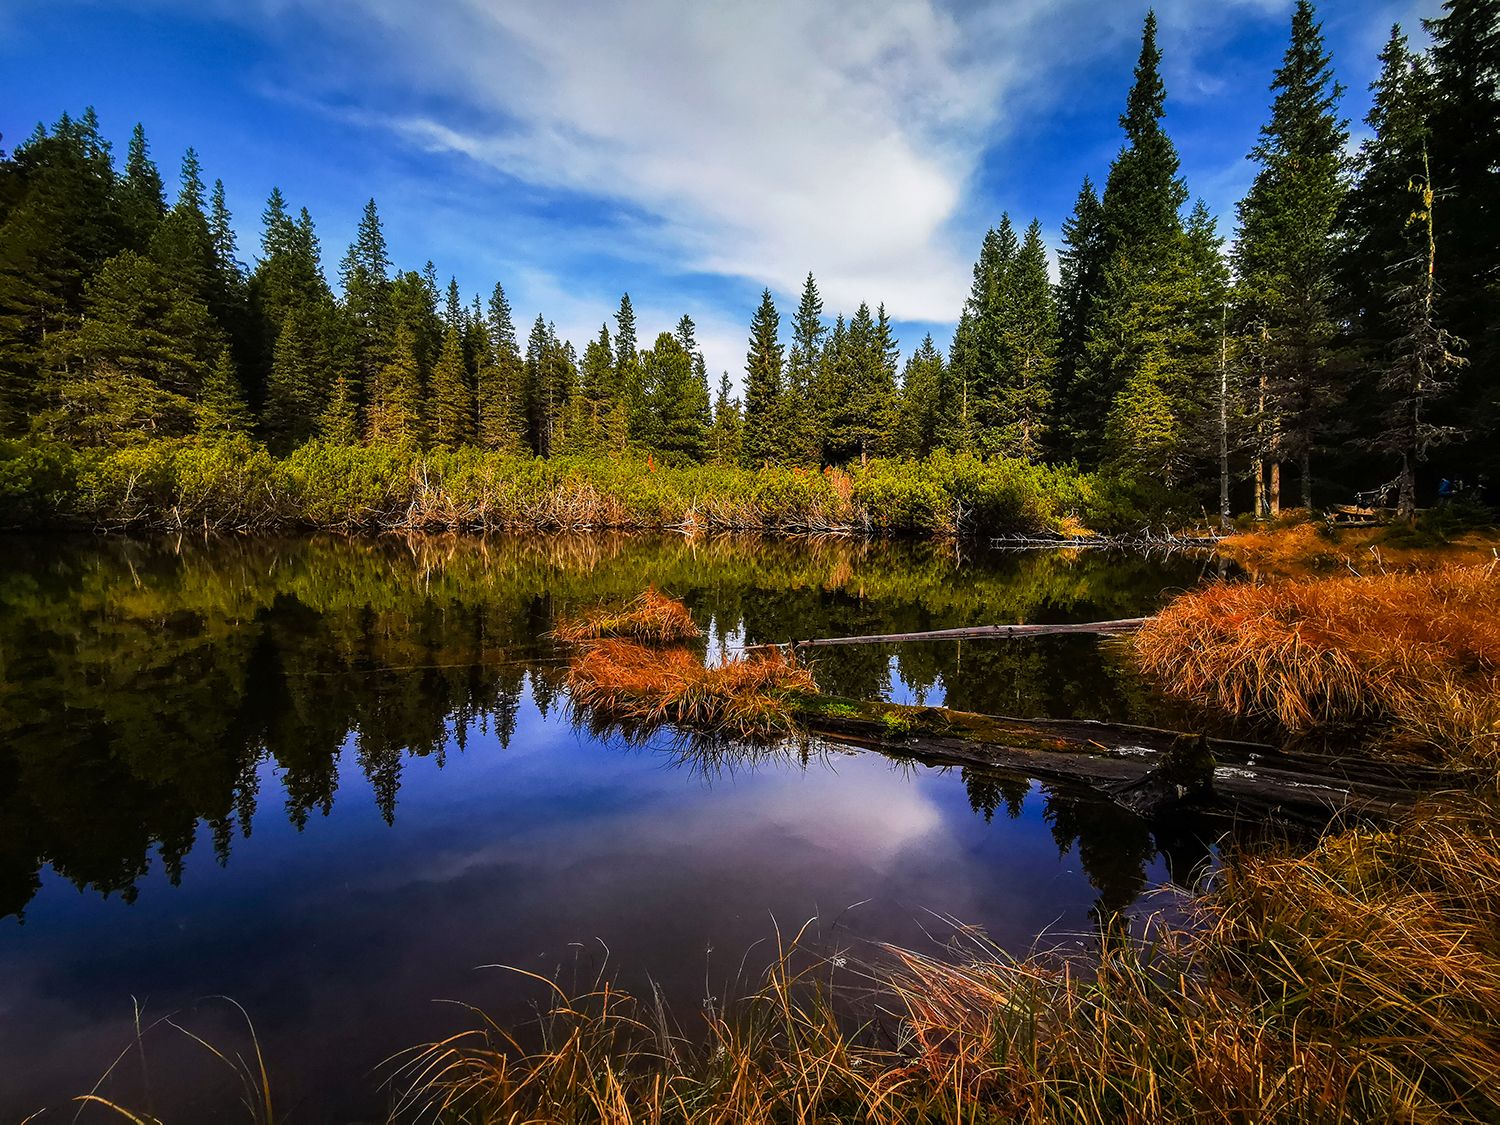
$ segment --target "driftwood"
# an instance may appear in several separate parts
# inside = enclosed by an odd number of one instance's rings
[[[909,633],[843,637],[822,638],[788,642],[794,652],[804,647],[956,639],[1005,639],[1063,634],[1119,635],[1139,629],[1150,618],[1134,618],[1096,622],[1067,624],[1011,625],[993,625]]]
[[[1205,813],[1283,821],[1320,827],[1341,813],[1387,819],[1409,811],[1426,794],[1461,783],[1461,776],[1436,768],[1351,757],[1289,753],[1270,745],[1217,739],[1152,728],[1074,720],[1031,720],[979,715],[934,708],[908,708],[866,704],[858,716],[827,709],[806,714],[807,729],[829,740],[859,745],[937,765],[973,766],[1036,780],[1086,785],[1136,812],[1151,816],[1174,808]]]

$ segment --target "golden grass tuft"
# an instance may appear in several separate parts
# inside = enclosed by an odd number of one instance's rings
[[[1393,742],[1446,754],[1461,763],[1495,762],[1500,753],[1500,579],[1493,567],[1447,567],[1428,573],[1294,580],[1264,585],[1219,584],[1178,597],[1134,636],[1131,642],[1142,666],[1175,694],[1219,705],[1236,715],[1270,717],[1295,732],[1335,723],[1370,719],[1384,724]]]
[[[718,732],[756,734],[791,730],[795,726],[791,695],[817,693],[812,675],[775,648],[744,656],[730,657],[716,667],[706,667],[693,653],[678,649],[657,649],[622,641],[603,641],[591,646],[574,659],[569,671],[569,688],[574,703],[605,717],[646,725],[670,721],[694,729]]]
[[[683,603],[663,595],[653,588],[649,588],[621,609],[594,608],[586,611],[579,617],[562,622],[555,627],[553,635],[556,639],[573,642],[620,638],[663,644],[701,637],[702,632]]]

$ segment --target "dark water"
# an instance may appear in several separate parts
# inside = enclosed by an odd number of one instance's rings
[[[601,963],[627,989],[656,980],[685,1012],[762,954],[767,941],[815,916],[826,940],[882,939],[928,949],[951,933],[944,916],[980,925],[1013,951],[1086,933],[1101,914],[1125,909],[1201,857],[1201,846],[1154,838],[1150,826],[1106,803],[1016,779],[910,766],[878,755],[815,745],[747,760],[696,760],[664,733],[643,745],[592,737],[572,721],[563,689],[566,656],[543,638],[556,616],[602,600],[626,600],[651,583],[687,601],[714,648],[797,637],[1135,616],[1200,580],[1200,562],[1109,554],[1011,553],[905,544],[714,541],[597,536],[549,539],[0,541],[0,1125],[86,1093],[132,1041],[136,1004],[147,1029],[145,1058],[129,1051],[100,1090],[171,1121],[244,1120],[228,1070],[160,1016],[228,1049],[249,1044],[230,996],[253,1017],[284,1115],[305,1122],[378,1120],[384,1107],[376,1065],[393,1052],[473,1025],[455,999],[517,1021],[546,993],[539,983],[487,964],[588,980]],[[998,713],[1152,722],[1161,704],[1106,643],[1069,638],[823,649],[814,669],[824,691]]]

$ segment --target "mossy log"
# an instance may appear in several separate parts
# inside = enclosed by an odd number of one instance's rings
[[[1172,808],[1233,816],[1277,819],[1318,826],[1343,813],[1386,819],[1410,810],[1422,796],[1460,781],[1451,771],[1369,759],[1288,752],[1267,744],[1234,741],[1153,728],[1079,720],[1022,719],[820,696],[803,699],[799,712],[809,732],[832,741],[862,745],[935,765],[975,766],[1043,781],[1087,785],[1137,812],[1153,815]]]

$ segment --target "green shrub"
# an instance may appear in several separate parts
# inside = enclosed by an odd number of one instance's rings
[[[50,443],[42,444],[0,441],[0,526],[17,526],[75,512],[78,504],[78,453],[69,447]]]

